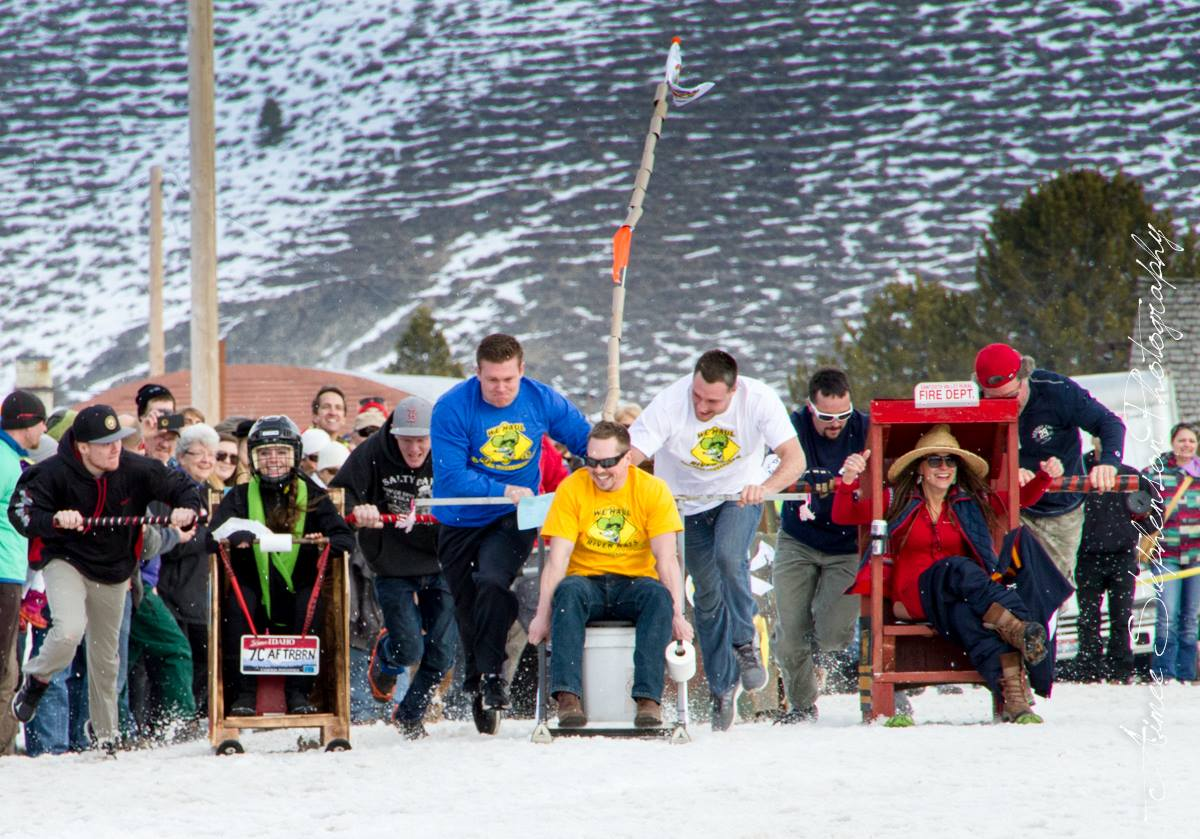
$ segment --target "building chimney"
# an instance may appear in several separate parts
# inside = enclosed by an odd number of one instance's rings
[[[15,368],[15,388],[31,392],[40,398],[43,403],[48,414],[54,410],[54,392],[51,368],[51,361],[49,357],[29,355],[23,355],[17,358]]]

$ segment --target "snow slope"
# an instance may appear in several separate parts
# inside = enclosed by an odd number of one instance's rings
[[[813,836],[824,839],[929,836],[1016,837],[1186,837],[1195,831],[1195,757],[1200,751],[1200,687],[1168,685],[1159,702],[1148,686],[1062,685],[1038,706],[1048,723],[1040,728],[987,724],[991,700],[973,688],[958,697],[926,693],[913,699],[920,725],[907,731],[859,724],[856,696],[823,696],[819,724],[794,728],[742,723],[722,735],[694,725],[694,742],[685,746],[630,740],[561,740],[545,747],[528,742],[532,722],[506,720],[497,738],[483,738],[467,723],[444,722],[431,726],[429,739],[409,744],[383,724],[354,728],[352,752],[295,752],[296,731],[247,735],[245,755],[216,759],[202,742],[121,755],[114,761],[92,756],[0,758],[6,837],[277,837],[331,835],[441,837],[741,837]],[[1140,731],[1153,706],[1161,723],[1150,737],[1160,742],[1141,749],[1122,729]]]
[[[1200,6],[1178,3],[1043,4],[1027,0],[925,4],[607,0],[355,0],[233,0],[216,4],[219,246],[222,320],[231,362],[287,362],[359,368],[383,365],[399,325],[419,301],[434,306],[461,358],[484,332],[505,328],[527,339],[533,371],[594,408],[603,387],[610,237],[624,214],[665,49],[672,34],[684,38],[684,83],[715,79],[714,93],[668,120],[630,266],[624,352],[628,396],[645,400],[708,345],[719,342],[743,357],[749,372],[779,384],[797,358],[818,352],[879,283],[911,271],[968,282],[979,237],[993,209],[1065,166],[1120,167],[1145,182],[1151,201],[1194,219],[1200,173],[1187,162],[1200,137],[1195,90]],[[0,390],[9,386],[12,360],[26,350],[52,355],[57,376],[78,396],[145,367],[146,190],[149,166],[161,163],[166,175],[168,366],[187,365],[187,236],[186,5],[175,0],[29,0],[0,6]],[[257,122],[268,97],[279,103],[285,131],[277,145],[263,144]]]

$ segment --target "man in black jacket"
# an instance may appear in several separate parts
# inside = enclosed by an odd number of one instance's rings
[[[60,442],[58,453],[24,473],[10,501],[8,515],[14,526],[31,541],[31,564],[44,565],[47,598],[55,618],[40,652],[26,665],[24,682],[13,702],[14,715],[23,722],[31,720],[51,677],[71,663],[80,640],[87,636],[89,703],[94,732],[102,749],[113,752],[118,735],[117,703],[118,641],[126,594],[140,551],[141,526],[103,527],[83,524],[85,517],[144,515],[148,503],[157,500],[172,506],[171,525],[184,529],[191,527],[202,502],[198,492],[183,476],[148,458],[123,450],[120,441],[134,430],[121,427],[114,409],[103,404],[82,409]]]
[[[1084,507],[1084,523],[1076,570],[1078,614],[1077,625],[1079,648],[1074,668],[1077,679],[1088,682],[1106,679],[1118,682],[1130,682],[1133,676],[1133,657],[1128,626],[1132,611],[1136,579],[1139,571],[1136,548],[1140,534],[1126,505],[1126,493],[1111,492],[1087,495]],[[1100,600],[1106,593],[1108,601],[1109,625],[1107,654],[1102,656]],[[1084,470],[1090,470],[1099,461],[1100,438],[1093,438],[1095,449],[1084,456]],[[1137,469],[1121,463],[1117,474],[1138,475]],[[1154,496],[1150,482],[1143,476],[1139,482],[1142,489]]]
[[[454,660],[457,641],[453,599],[438,565],[436,528],[426,525],[383,526],[380,513],[396,514],[412,521],[415,498],[431,497],[433,478],[429,431],[433,405],[416,395],[401,401],[381,429],[353,450],[331,484],[346,490],[346,505],[352,511],[359,529],[359,545],[376,576],[375,587],[385,626],[372,649],[368,677],[374,697],[383,703],[392,699],[397,675],[409,666],[420,664],[402,701],[395,707],[395,722],[405,736],[413,740],[425,736],[422,720],[434,691]]]

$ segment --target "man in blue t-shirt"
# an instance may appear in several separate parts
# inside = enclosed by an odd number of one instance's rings
[[[435,509],[439,521],[438,558],[455,602],[456,617],[465,653],[464,690],[475,695],[473,708],[477,727],[482,733],[494,733],[499,711],[512,708],[504,673],[506,637],[518,613],[518,601],[510,586],[529,555],[538,529],[519,530],[514,505],[537,492],[540,476],[539,460],[544,433],[566,445],[573,454],[584,456],[590,425],[582,413],[563,396],[543,383],[524,377],[523,351],[519,342],[510,335],[494,334],[483,339],[476,350],[476,375],[451,389],[438,400],[433,410],[431,430],[435,498],[506,498],[510,504],[442,506]]]
[[[821,369],[809,380],[807,404],[790,415],[809,468],[803,479],[819,487],[806,506],[790,500],[783,506],[772,575],[773,590],[776,602],[775,649],[782,670],[789,709],[777,719],[784,724],[816,721],[819,686],[814,664],[814,646],[828,668],[852,641],[859,598],[844,593],[853,582],[860,560],[857,550],[857,527],[832,523],[833,481],[846,457],[866,449],[868,415],[853,408],[847,375],[838,369]]]
[[[1101,493],[1114,489],[1118,468],[1122,461],[1125,427],[1121,419],[1070,378],[1048,371],[1034,368],[1034,361],[1006,344],[996,343],[981,348],[975,360],[975,377],[985,398],[1015,398],[1019,405],[1019,457],[1021,486],[1034,476],[1040,462],[1055,456],[1061,461],[1065,476],[1085,475],[1080,428],[1101,440],[1096,465],[1086,474]],[[1046,493],[1036,504],[1021,511],[1021,523],[1034,532],[1067,580],[1073,582],[1084,517],[1082,493]]]

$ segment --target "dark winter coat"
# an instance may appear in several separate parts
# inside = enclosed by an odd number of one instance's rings
[[[148,457],[122,450],[117,469],[95,478],[88,472],[76,450],[73,431],[69,429],[60,440],[58,453],[25,471],[13,493],[7,514],[16,529],[30,539],[30,561],[36,568],[55,558],[65,559],[88,580],[109,584],[129,581],[140,555],[141,526],[93,527],[80,531],[57,529],[53,524],[53,517],[59,510],[76,510],[85,516],[142,516],[150,502],[157,500],[173,508],[201,509],[202,499],[194,484],[185,476]]]
[[[1088,494],[1085,503],[1085,517],[1079,554],[1111,554],[1131,551],[1136,547],[1140,532],[1126,506],[1126,494],[1118,492]],[[1096,463],[1094,452],[1088,452],[1084,459],[1084,470],[1089,471]],[[1148,479],[1142,476],[1139,482],[1139,487],[1155,497],[1153,487]],[[1122,475],[1139,475],[1138,470],[1122,463],[1117,471]]]
[[[181,623],[206,624],[209,614],[209,572],[208,525],[201,525],[195,536],[188,542],[180,544],[161,554],[161,563],[157,584],[158,593],[171,613]],[[194,484],[207,501],[208,489],[206,485]]]
[[[849,455],[865,450],[869,423],[868,415],[860,411],[855,411],[836,439],[831,440],[819,435],[814,427],[809,407],[806,405],[798,411],[792,412],[791,419],[805,456],[808,470],[803,479],[817,484],[832,481]],[[790,501],[784,503],[781,515],[781,526],[785,532],[802,543],[826,554],[851,554],[857,552],[857,528],[853,525],[842,525],[832,522],[833,492],[822,496],[814,493],[808,506],[815,516],[815,520],[803,521],[799,518],[799,502]]]
[[[1122,462],[1125,428],[1123,422],[1081,386],[1067,377],[1044,370],[1034,370],[1029,381],[1030,395],[1018,421],[1020,467],[1036,472],[1041,462],[1052,456],[1058,457],[1063,466],[1065,476],[1085,475],[1079,429],[1100,438],[1102,446],[1101,463],[1118,467]],[[1080,506],[1085,496],[1075,493],[1047,493],[1035,504],[1022,512],[1034,517],[1050,517],[1064,514]]]
[[[354,547],[354,534],[338,513],[328,495],[307,477],[299,476],[306,483],[310,509],[306,513],[303,532],[307,534],[320,533],[329,539],[331,553],[352,551]],[[213,515],[211,530],[217,530],[229,518],[249,519],[248,503],[249,483],[236,486],[227,493]],[[313,544],[301,545],[292,578],[295,591],[311,588],[316,579],[317,565],[323,547]],[[234,547],[229,550],[231,563],[240,586],[258,590],[261,586],[253,549],[249,547]],[[269,576],[272,603],[280,603],[286,600],[282,576],[272,570]],[[280,492],[263,484],[262,497],[264,510],[267,514],[284,500]],[[207,549],[216,553],[217,545],[209,535]]]
[[[355,449],[333,479],[330,486],[344,488],[346,495],[344,508],[348,511],[361,504],[373,504],[382,513],[407,514],[413,499],[431,497],[434,478],[432,456],[417,470],[408,466],[391,431],[393,418],[389,416],[383,427]],[[410,533],[389,524],[381,529],[366,528],[358,530],[359,545],[368,564],[377,575],[387,577],[431,575],[441,573],[437,557],[436,526],[417,524]]]

